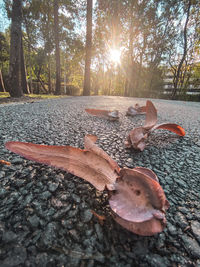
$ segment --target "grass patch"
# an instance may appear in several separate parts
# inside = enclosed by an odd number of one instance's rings
[[[32,98],[50,99],[56,98],[67,97],[66,95],[58,95],[42,94],[26,94],[24,95]],[[7,92],[0,92],[0,98],[5,98],[10,96],[11,95]]]
[[[0,98],[5,98],[10,96],[8,92],[0,92]]]

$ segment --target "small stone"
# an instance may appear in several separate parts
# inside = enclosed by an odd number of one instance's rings
[[[11,163],[14,164],[20,164],[24,163],[24,159],[20,158],[14,158]]]
[[[103,235],[102,228],[99,224],[95,224],[95,228],[96,232],[97,235],[99,240],[102,241],[103,239]]]
[[[177,223],[182,229],[183,231],[188,225],[188,223],[185,218],[183,214],[179,212],[177,212],[175,219]]]
[[[0,171],[0,179],[5,177],[5,172],[4,171]]]
[[[30,217],[29,216],[28,220],[31,226],[31,227],[36,228],[39,226],[40,220],[36,215],[34,215]]]
[[[70,231],[69,229],[69,232],[71,236],[74,240],[75,241],[79,241],[80,239],[80,238],[76,230],[75,229],[71,229]]]
[[[73,200],[77,203],[80,203],[80,197],[75,194],[72,194],[72,196]]]
[[[0,198],[2,199],[7,195],[8,191],[4,188],[0,188]]]
[[[172,236],[176,236],[177,234],[177,230],[175,226],[168,222],[167,227],[169,231]]]
[[[161,257],[160,255],[156,254],[150,254],[152,255],[147,255],[146,258],[148,262],[151,267],[158,266],[160,266],[165,267],[170,266],[169,262],[166,257]]]
[[[3,233],[2,240],[4,243],[8,243],[15,242],[17,238],[17,235],[12,231],[6,231]]]
[[[48,191],[44,191],[46,192],[43,192],[40,196],[41,199],[46,200],[50,198],[51,197],[51,193]]]
[[[56,191],[59,185],[58,183],[50,183],[49,181],[48,186],[48,188],[51,193],[52,191],[52,193]]]
[[[48,261],[48,257],[47,253],[43,252],[45,253],[40,253],[36,256],[36,260],[35,261],[37,265],[37,266],[46,267],[47,267]]]
[[[71,206],[71,204],[68,204],[68,205],[60,210],[59,210],[53,215],[53,219],[57,220],[58,219],[62,218],[62,217],[66,216],[67,212],[70,210]],[[70,217],[69,215],[68,217]]]
[[[200,242],[200,223],[197,221],[192,221],[191,223],[191,227],[194,235],[199,242]]]
[[[19,266],[23,265],[27,257],[27,255],[26,248],[22,247],[15,247],[13,250],[9,251],[8,255],[10,256],[8,257],[4,260],[2,267],[3,266]]]
[[[58,230],[58,226],[56,222],[50,222],[46,227],[45,232],[42,234],[41,239],[42,244],[43,244],[47,247],[53,246],[52,245],[53,243],[56,239],[57,238],[56,233]]]
[[[190,254],[195,258],[199,259],[200,257],[200,247],[196,240],[186,235],[182,235],[181,237],[184,243],[184,246],[185,248],[188,252]]]
[[[89,209],[88,209],[84,210],[84,211],[81,217],[81,221],[85,223],[89,222],[91,219],[93,215]]]

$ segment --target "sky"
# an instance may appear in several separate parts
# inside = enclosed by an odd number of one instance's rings
[[[7,17],[6,11],[4,5],[4,1],[2,0],[0,0],[0,32],[5,32],[5,31],[8,27],[10,23],[10,21]],[[93,0],[93,7],[95,6],[96,2],[96,0]]]
[[[8,27],[10,23],[10,22],[7,17],[6,11],[4,7],[4,3],[3,0],[0,0],[0,32],[4,32],[7,27],[8,29]]]

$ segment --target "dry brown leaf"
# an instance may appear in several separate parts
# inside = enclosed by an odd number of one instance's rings
[[[109,110],[90,109],[85,109],[86,112],[92,115],[100,117],[103,117],[112,121],[118,120],[119,118],[119,112],[116,110],[111,111]]]
[[[66,170],[73,174],[82,178],[89,182],[99,190],[108,189],[110,198],[109,203],[115,220],[125,228],[137,234],[144,235],[152,235],[163,230],[166,222],[165,215],[165,210],[168,208],[169,204],[155,174],[149,169],[142,167],[136,167],[134,170],[126,168],[120,169],[117,163],[108,156],[102,149],[97,147],[94,143],[98,138],[92,134],[85,137],[85,150],[69,146],[56,146],[38,145],[29,143],[17,142],[10,142],[6,143],[6,148],[16,153],[25,157],[25,158]],[[106,217],[99,215],[92,211],[92,212],[100,221],[101,224]]]
[[[98,219],[100,224],[103,225],[105,220],[106,220],[106,217],[104,215],[100,215],[95,212],[96,211],[91,210],[91,211],[96,218],[97,216],[97,220]]]
[[[137,234],[144,235],[151,235],[162,231],[166,223],[165,210],[169,207],[169,203],[166,199],[164,192],[162,188],[156,179],[155,180],[156,175],[149,172],[146,168],[142,169],[137,168],[133,169],[123,168],[120,172],[120,178],[116,180],[115,189],[115,193],[110,197],[109,203],[114,215],[114,219],[124,227],[129,230]]]
[[[127,116],[134,116],[140,114],[144,114],[146,111],[146,106],[141,106],[140,108],[139,104],[135,104],[135,107],[131,106],[129,107],[126,113]]]
[[[69,146],[54,146],[40,145],[28,143],[18,142],[6,142],[6,148],[30,160],[56,167],[67,171],[86,180],[99,190],[104,190],[106,185],[114,183],[118,175],[116,172],[107,160],[96,154],[91,151],[84,150],[77,148]]]
[[[157,111],[155,107],[151,101],[147,101],[146,104],[146,118],[144,126],[138,127],[131,130],[126,139],[124,144],[127,148],[131,148],[132,147],[137,150],[143,151],[146,145],[146,143],[145,142],[151,132],[157,129],[163,129],[168,130],[177,134],[180,136],[184,136],[185,134],[185,130],[180,126],[176,124],[172,123],[168,123],[156,124],[157,122]]]
[[[175,133],[180,136],[185,136],[185,130],[179,125],[171,123],[163,123],[161,124],[156,125],[150,130],[152,131],[156,129],[162,129],[170,131]]]

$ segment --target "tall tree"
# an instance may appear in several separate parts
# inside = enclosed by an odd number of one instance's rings
[[[9,73],[9,77],[10,85],[9,92],[11,97],[19,97],[23,96],[23,93],[21,85],[21,51],[22,33],[21,29],[22,17],[22,0],[14,0],[12,6],[12,12],[11,19],[12,17],[11,30],[10,51],[10,58]]]
[[[21,84],[22,90],[24,94],[30,94],[29,88],[27,82],[26,75],[27,77],[26,70],[24,55],[24,51],[22,39],[21,41],[21,49],[20,51],[21,57],[20,61],[21,60],[20,64],[21,66]]]
[[[186,11],[186,18],[183,31],[183,53],[181,57],[180,61],[177,66],[170,65],[172,66],[172,71],[174,76],[173,79],[173,86],[174,86],[171,97],[172,99],[176,99],[177,92],[183,84],[183,75],[184,71],[182,71],[182,68],[188,52],[188,23],[189,21],[191,8],[192,4],[192,0],[188,0],[188,5]]]
[[[92,45],[92,12],[93,0],[87,0],[87,20],[86,39],[86,44],[85,51],[86,49],[85,65],[84,84],[83,91],[83,95],[88,96],[86,95],[90,95],[91,85],[90,69],[91,63]]]
[[[56,64],[56,83],[55,94],[57,95],[61,94],[61,87],[60,72],[61,74],[60,65],[60,54],[59,37],[59,26],[58,9],[58,0],[54,0],[54,26],[55,42],[55,46]]]

